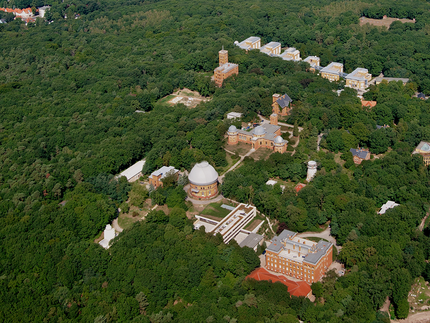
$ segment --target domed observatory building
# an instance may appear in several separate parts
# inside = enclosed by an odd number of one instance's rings
[[[204,162],[199,163],[194,166],[189,174],[188,178],[190,183],[190,193],[192,197],[199,199],[208,199],[213,197],[218,194],[218,174],[216,171],[207,161],[202,161]]]
[[[256,127],[250,131],[242,130],[244,129],[239,130],[233,125],[230,126],[227,132],[228,142],[229,145],[235,145],[241,142],[252,145],[252,149],[267,148],[273,150],[274,152],[285,153],[287,149],[288,142],[281,137],[281,128],[278,124],[278,117],[276,114],[272,114],[270,120],[270,124],[264,123]]]

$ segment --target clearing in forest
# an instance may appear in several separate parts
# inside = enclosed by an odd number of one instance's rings
[[[175,92],[168,96],[169,100],[167,102],[168,104],[175,105],[181,103],[190,108],[194,108],[195,107],[202,102],[206,102],[210,100],[210,98],[208,98],[201,96],[199,92],[190,90],[190,89],[185,88]]]
[[[406,19],[392,18],[384,16],[384,18],[382,19],[374,19],[365,17],[361,17],[360,20],[360,26],[362,26],[366,24],[368,24],[379,27],[382,26],[386,27],[387,29],[390,27],[391,23],[395,21],[399,21],[403,23],[415,23],[415,19]]]

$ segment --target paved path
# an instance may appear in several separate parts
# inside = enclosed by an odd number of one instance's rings
[[[221,176],[220,176],[218,180],[221,185],[222,183],[223,179],[227,173],[235,169],[244,159],[246,157],[252,154],[255,150],[256,149],[250,149],[245,155],[241,156],[240,160],[237,162]]]
[[[296,236],[304,238],[309,237],[318,237],[327,240],[335,245],[338,251],[342,250],[342,246],[337,245],[336,239],[332,236],[330,234],[330,229],[328,226],[327,229],[322,232],[308,232],[300,233]]]
[[[320,149],[320,143],[323,136],[322,132],[321,134],[318,135],[317,144],[317,151],[321,150]]]
[[[112,227],[116,230],[114,231],[121,232],[124,230],[119,226],[118,222],[118,218],[114,219],[112,222]]]

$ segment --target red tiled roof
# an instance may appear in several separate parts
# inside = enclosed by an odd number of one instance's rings
[[[371,108],[376,106],[377,102],[378,101],[363,101],[365,100],[361,101],[362,102],[362,106],[365,107],[369,107]]]
[[[263,268],[258,268],[250,273],[245,279],[251,278],[260,281],[264,280],[273,282],[280,282],[288,287],[288,292],[292,295],[299,297],[299,296],[303,296],[307,297],[311,292],[310,285],[303,281],[293,281],[288,279],[282,275],[277,275],[271,274]]]
[[[306,184],[300,183],[296,185],[295,188],[295,189],[297,193],[303,188],[307,185]]]

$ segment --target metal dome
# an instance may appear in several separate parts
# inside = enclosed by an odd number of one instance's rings
[[[274,141],[274,142],[278,144],[283,143],[283,138],[281,136],[277,136]]]
[[[253,130],[253,134],[256,135],[264,135],[266,132],[264,128],[265,127],[260,126],[258,126]]]
[[[188,177],[189,181],[193,184],[195,185],[199,185],[203,186],[208,185],[215,183],[218,179],[218,174],[214,168],[206,161],[203,161],[203,162],[196,164],[191,171]]]
[[[237,128],[233,125],[231,125],[228,130],[230,132],[237,132]]]

